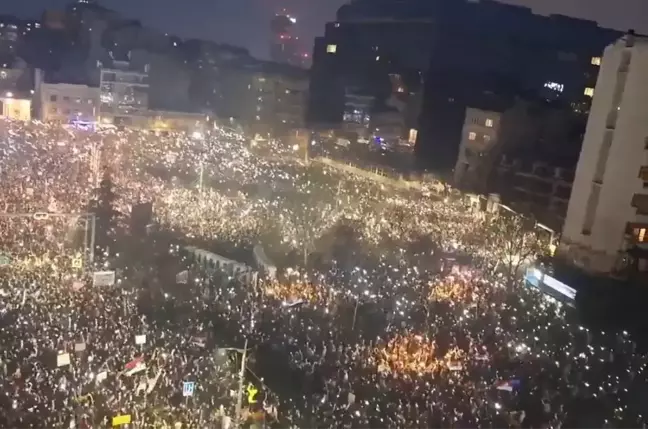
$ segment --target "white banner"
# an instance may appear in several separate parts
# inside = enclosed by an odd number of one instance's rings
[[[93,273],[93,286],[111,286],[115,284],[115,271],[98,271]]]
[[[181,284],[187,284],[188,282],[189,274],[188,270],[184,270],[176,275],[176,283]]]
[[[86,344],[85,342],[81,342],[79,343],[75,343],[74,350],[76,352],[81,352],[86,350]]]
[[[57,367],[60,367],[65,366],[70,364],[70,354],[68,353],[59,353],[57,356]]]
[[[138,345],[142,345],[146,343],[146,335],[142,334],[144,335],[136,335],[135,338],[135,344]]]

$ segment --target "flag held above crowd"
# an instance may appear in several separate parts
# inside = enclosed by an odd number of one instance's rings
[[[125,415],[119,415],[112,418],[112,426],[115,427],[130,424],[131,422],[131,416],[132,415],[129,414]]]
[[[510,379],[508,380],[503,380],[496,383],[495,386],[497,390],[512,392],[515,390],[519,389],[520,385],[520,380],[516,379]]]
[[[187,270],[186,270],[179,272],[176,276],[176,283],[181,284],[186,284],[188,283],[189,275],[189,271]]]
[[[131,376],[140,372],[146,370],[146,365],[144,361],[144,357],[141,356],[127,363],[125,366],[123,373],[128,376]]]

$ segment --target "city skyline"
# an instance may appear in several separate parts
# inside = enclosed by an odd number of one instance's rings
[[[254,55],[261,58],[269,58],[268,43],[270,36],[269,22],[277,11],[286,8],[297,17],[298,21],[295,31],[301,42],[300,49],[304,52],[311,54],[313,38],[323,34],[325,23],[334,20],[336,11],[347,0],[333,0],[325,2],[286,0],[272,2],[265,0],[239,0],[232,2],[205,0],[190,0],[191,8],[185,3],[168,0],[104,0],[99,3],[131,18],[140,20],[146,26],[185,38],[198,38],[245,47]],[[530,7],[537,13],[545,15],[554,13],[597,21],[600,26],[625,30],[632,28],[641,33],[648,35],[648,2],[641,0],[618,0],[614,3],[601,0],[509,0],[504,3]],[[32,0],[28,2],[4,3],[0,8],[0,13],[33,18],[38,16],[46,9],[62,9],[70,0]]]

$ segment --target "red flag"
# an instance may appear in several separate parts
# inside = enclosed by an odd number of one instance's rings
[[[125,370],[135,369],[134,368],[139,364],[144,362],[144,356],[143,356],[136,358],[129,362],[125,365]]]

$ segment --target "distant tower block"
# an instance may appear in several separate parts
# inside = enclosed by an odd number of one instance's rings
[[[301,59],[298,54],[297,43],[297,37],[292,33],[297,19],[290,15],[285,10],[281,13],[276,15],[270,22],[270,26],[272,37],[270,45],[270,56],[273,61],[281,63],[294,64],[298,63]]]

